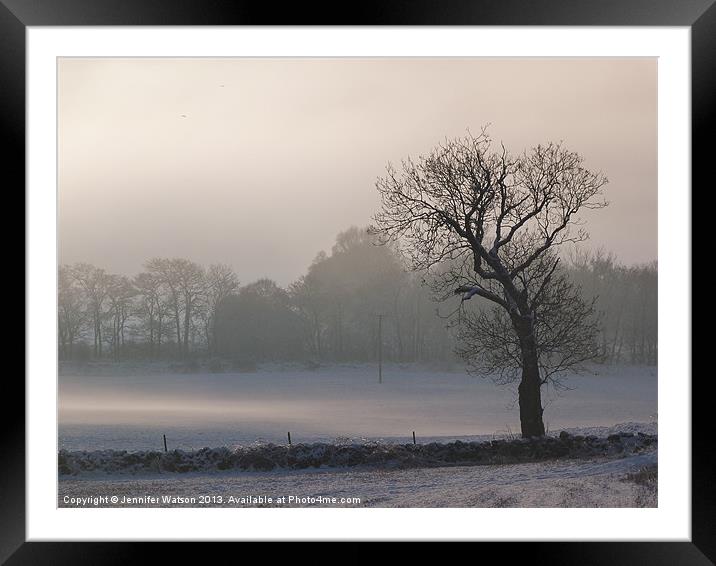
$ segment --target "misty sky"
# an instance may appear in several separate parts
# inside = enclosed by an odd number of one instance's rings
[[[491,123],[490,135],[514,153],[541,142],[563,140],[567,147],[584,155],[587,167],[603,170],[610,180],[605,192],[611,206],[588,216],[589,246],[613,250],[624,263],[646,262],[657,258],[657,59],[528,59],[424,58],[402,59],[63,59],[59,60],[59,243],[61,264],[85,261],[118,273],[137,274],[144,260],[154,256],[181,256],[206,264],[220,261],[234,266],[243,284],[266,275],[285,285],[302,274],[319,250],[329,250],[337,233],[352,225],[367,226],[380,203],[374,185],[388,162],[428,152],[436,143]]]

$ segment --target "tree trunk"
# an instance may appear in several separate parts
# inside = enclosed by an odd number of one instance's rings
[[[536,361],[533,362],[525,360],[522,372],[522,378],[518,388],[519,396],[520,417],[522,437],[526,438],[546,435],[542,416],[543,410],[541,403],[541,386],[538,368]]]
[[[543,408],[541,404],[541,383],[535,339],[532,330],[532,318],[517,321],[515,327],[520,343],[522,358],[522,377],[518,389],[518,396],[520,411],[521,430],[523,438],[537,437],[546,435],[543,420]]]
[[[184,331],[184,342],[183,351],[184,357],[188,357],[189,351],[189,339],[191,316],[191,304],[187,299],[185,308]]]
[[[182,347],[181,330],[181,320],[178,305],[175,304],[174,310],[176,327],[176,341],[177,355],[181,354]]]
[[[150,314],[149,323],[149,356],[152,360],[154,353],[154,319],[152,314]]]
[[[322,350],[321,331],[320,322],[318,317],[314,311],[313,317],[313,321],[315,342],[315,346],[317,358],[320,360],[322,359]]]
[[[97,347],[98,357],[101,358],[102,356],[102,336],[101,323],[101,319],[98,319],[97,326]]]
[[[214,355],[214,350],[212,333],[211,329],[213,326],[212,319],[213,321],[213,315],[209,315],[206,320],[205,326],[206,348],[208,355]]]

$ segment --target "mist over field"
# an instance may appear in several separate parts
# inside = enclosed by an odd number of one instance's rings
[[[313,370],[280,366],[249,373],[61,376],[60,381],[60,447],[69,450],[115,449],[120,450],[160,450],[164,433],[170,448],[187,450],[218,446],[249,445],[257,441],[285,444],[289,430],[295,443],[330,441],[340,438],[369,438],[411,443],[412,430],[419,441],[519,433],[514,390],[495,387],[491,380],[472,377],[460,370],[440,371],[407,364],[391,364],[384,368],[384,383],[378,387],[376,367],[363,364],[329,365]],[[657,369],[637,366],[628,368],[609,366],[596,369],[598,375],[572,376],[568,381],[573,390],[549,393],[547,415],[550,430],[589,426],[610,426],[616,423],[656,421],[657,413]]]
[[[286,290],[268,280],[240,285],[237,275],[225,270],[221,281],[230,287],[220,300],[191,301],[188,322],[182,300],[172,309],[171,287],[146,286],[151,270],[129,279],[109,275],[95,267],[81,266],[80,273],[108,283],[106,309],[97,328],[103,340],[94,343],[93,313],[80,310],[81,299],[59,314],[65,316],[76,306],[77,336],[60,344],[60,445],[75,448],[146,448],[157,443],[163,433],[176,430],[174,447],[216,442],[232,444],[262,439],[283,440],[290,429],[298,438],[387,437],[406,435],[417,427],[424,436],[465,436],[518,430],[516,383],[496,387],[490,374],[468,375],[464,362],[454,353],[460,342],[446,315],[460,302],[454,299],[446,306],[435,301],[420,280],[405,270],[400,256],[389,247],[377,246],[364,230],[352,229],[340,235],[331,255],[320,255],[302,278]],[[609,256],[585,257],[571,266],[573,279],[582,281],[584,294],[599,296],[600,323],[599,358],[580,375],[570,373],[547,390],[546,418],[554,428],[654,420],[656,413],[656,266],[622,267]],[[201,266],[183,262],[205,279],[197,279],[196,295],[209,297],[218,286]],[[59,271],[69,285],[60,297],[82,297],[82,290],[70,276],[78,267],[66,266]],[[477,313],[485,306],[473,301],[467,306]]]
[[[426,477],[427,505],[388,493],[386,470],[399,471],[394,481],[411,483],[409,468],[453,467],[470,506],[652,506],[656,504],[658,298],[656,156],[656,61],[648,59],[74,59],[59,60],[58,468],[63,499],[86,490],[116,490],[125,484],[111,474],[144,474],[130,488],[140,494],[161,473],[179,484],[181,473],[199,474],[192,486],[226,494],[230,485],[298,484],[307,495],[313,485],[340,491],[355,480],[372,506],[438,506],[440,471]],[[513,486],[523,472],[549,480],[532,498],[521,497]],[[297,476],[295,469],[356,467],[358,475]],[[485,482],[511,466],[499,496],[485,491]],[[585,488],[584,498],[561,493]]]

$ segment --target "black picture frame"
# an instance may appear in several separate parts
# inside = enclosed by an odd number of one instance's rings
[[[0,0],[0,134],[3,138],[4,176],[7,197],[20,194],[25,184],[25,29],[30,26],[225,25],[357,25],[546,26],[687,26],[691,29],[692,81],[692,184],[706,186],[706,172],[709,167],[709,138],[714,130],[714,102],[716,98],[716,8],[715,0],[366,0],[354,3],[290,3],[281,7],[268,3],[221,0]],[[711,371],[692,381],[692,542],[494,543],[478,551],[484,559],[486,550],[499,553],[502,560],[511,561],[518,552],[533,562],[557,564],[710,564],[716,562],[716,491],[714,487],[715,454],[711,442],[713,427],[708,391]],[[0,562],[10,565],[29,564],[131,564],[150,557],[146,543],[115,543],[25,542],[25,386],[14,374],[6,374],[3,385],[5,404],[18,410],[2,412],[4,425],[0,430],[3,457],[0,475]],[[184,555],[186,548],[161,546],[163,561],[169,561],[177,550]]]

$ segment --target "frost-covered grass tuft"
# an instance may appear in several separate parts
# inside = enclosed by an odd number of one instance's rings
[[[630,481],[643,486],[649,487],[656,486],[658,479],[658,464],[655,464],[643,467],[637,471],[630,473],[625,476],[625,481]]]

